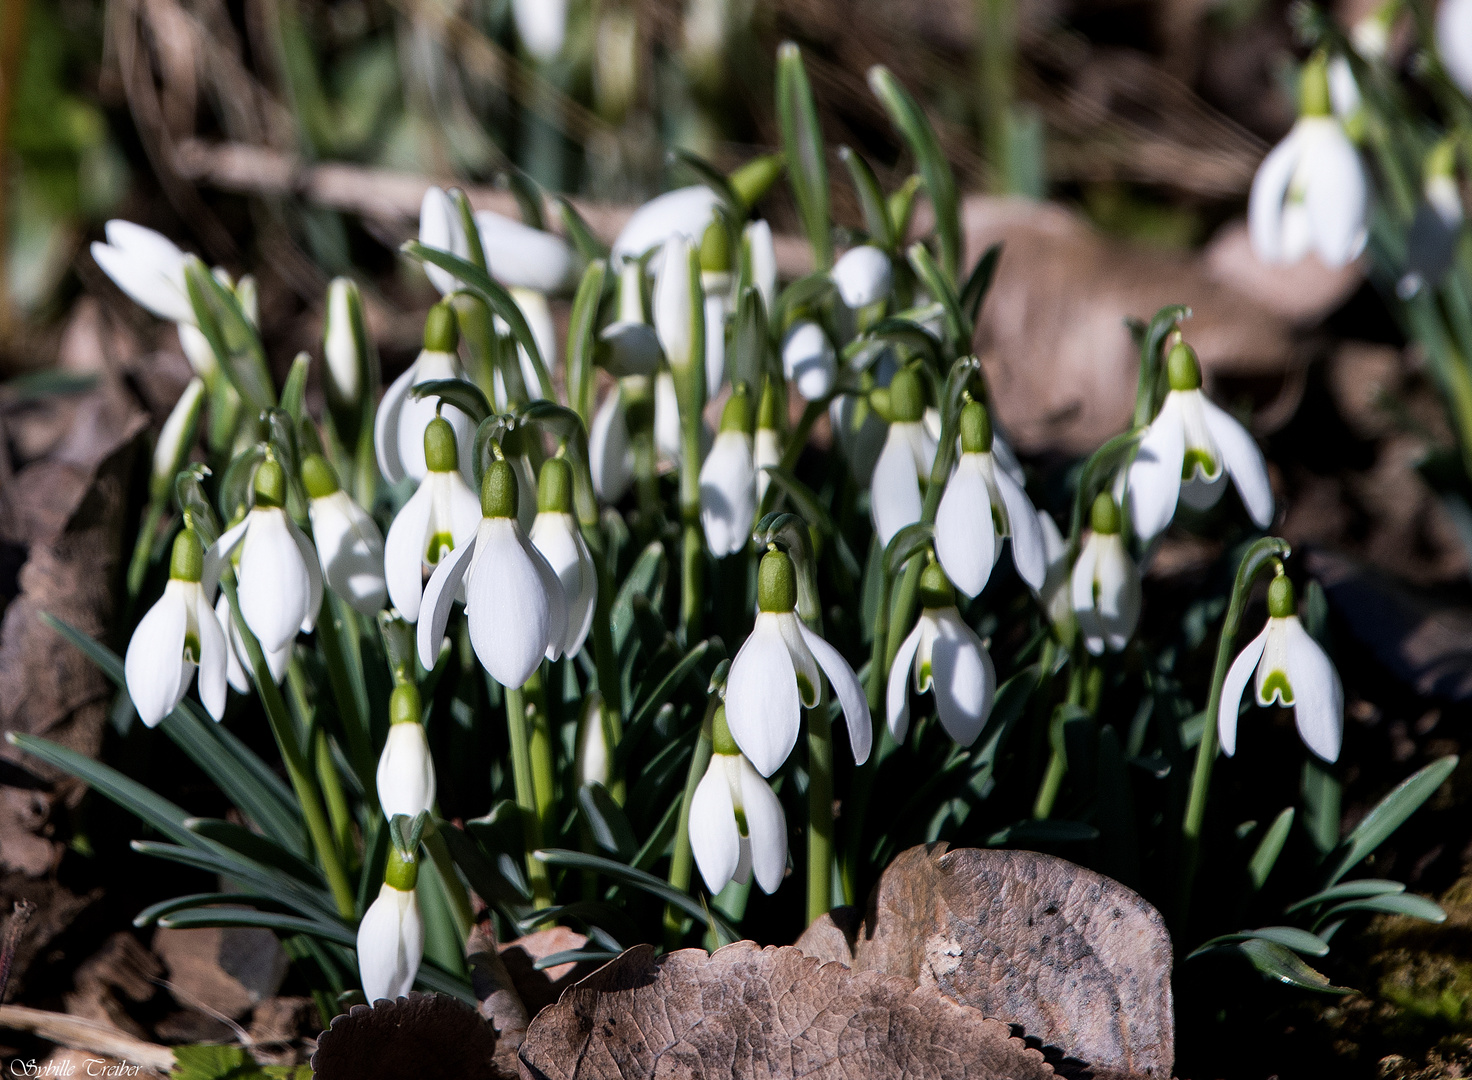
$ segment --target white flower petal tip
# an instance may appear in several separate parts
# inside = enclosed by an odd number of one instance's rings
[[[741,839],[735,816],[730,787],[723,762],[724,755],[713,755],[706,772],[699,784],[691,803],[689,825],[689,836],[694,857],[707,887],[713,894],[717,894],[733,879],[740,861]]]
[[[556,235],[490,211],[477,211],[474,218],[489,270],[493,277],[510,288],[528,289],[543,294],[558,294],[575,284],[579,266],[576,254],[567,242]],[[554,7],[558,0],[536,0]]]
[[[402,814],[412,818],[421,812],[432,811],[435,802],[437,789],[435,770],[424,728],[420,722],[400,722],[390,724],[386,742],[377,767],[376,784],[379,800],[386,819]]]
[[[830,275],[845,305],[853,310],[866,307],[886,297],[890,291],[892,272],[890,259],[882,250],[871,245],[861,245],[846,252],[835,264]]]
[[[1438,53],[1449,75],[1466,96],[1472,97],[1472,3],[1467,0],[1440,0],[1436,16],[1436,45]]]
[[[130,298],[159,318],[192,326],[195,318],[184,281],[185,255],[172,241],[151,229],[120,219],[113,219],[105,225],[106,243],[92,243],[91,252],[98,265]]]
[[[744,755],[715,752],[691,802],[689,835],[695,860],[709,891],[717,893],[733,880],[746,881],[753,873],[760,887],[768,894],[775,892],[785,875],[788,849],[785,815],[775,793]]]
[[[521,687],[552,649],[559,656],[567,630],[567,605],[560,582],[546,560],[528,540],[514,518],[483,518],[475,543],[474,561],[464,585],[471,643],[481,664],[502,686]]]
[[[920,477],[928,479],[935,456],[935,442],[920,421],[891,423],[871,481],[871,513],[880,543],[887,546],[893,536],[903,528],[920,520],[922,507]]]
[[[797,618],[792,612],[780,614],[764,612],[758,615],[752,632],[736,655],[728,674],[726,701],[727,719],[735,742],[763,776],[771,776],[786,760],[796,743],[800,726],[801,700],[797,680],[797,671],[779,620]]]
[[[375,419],[375,447],[381,472],[390,483],[397,483],[407,476],[416,481],[423,480],[428,471],[424,447],[425,429],[438,415],[450,423],[456,438],[458,463],[462,476],[473,481],[473,458],[475,426],[463,411],[432,396],[414,400],[411,391],[414,386],[431,381],[450,380],[466,381],[457,358],[451,353],[423,350],[404,373],[398,377],[385,393]]]
[[[615,241],[612,250],[612,257],[615,263],[638,258],[651,250],[662,247],[671,236],[682,236],[690,243],[697,243],[703,238],[706,228],[713,219],[720,198],[706,186],[699,185],[678,189],[658,196],[636,209]],[[660,267],[656,264],[663,256],[657,252],[651,262],[650,269],[656,272]]]
[[[321,573],[310,543],[279,507],[252,509],[240,526],[223,535],[206,558],[205,581],[212,586],[217,580],[224,561],[237,543],[241,549],[238,576],[240,609],[246,623],[267,653],[278,653],[288,647],[300,629],[313,625],[321,602]]]
[[[1361,254],[1367,240],[1368,182],[1361,159],[1336,118],[1325,116],[1302,116],[1287,137],[1265,157],[1254,179],[1249,200],[1249,237],[1257,257],[1267,263],[1293,263],[1313,250],[1330,269],[1343,266]]]
[[[193,594],[200,591],[198,583],[175,582],[171,580],[165,588],[164,594],[144,616],[135,629],[124,658],[125,684],[140,719],[149,727],[155,727],[179,704],[193,678],[195,664],[185,659],[190,624],[199,622]]]
[[[789,330],[782,344],[782,358],[785,377],[794,383],[799,394],[807,401],[820,400],[831,392],[837,378],[837,354],[823,329],[818,323],[808,320],[798,320]]]
[[[329,587],[362,614],[373,615],[383,608],[387,598],[384,564],[384,540],[376,522],[344,492],[340,491],[311,501],[309,509],[313,530],[313,536],[323,575]]]
[[[581,649],[591,628],[597,594],[597,573],[590,552],[572,514],[548,511],[537,514],[530,536],[531,543],[545,559],[560,584],[567,611],[566,633],[559,650],[562,655],[575,656]]]
[[[566,36],[569,4],[568,0],[513,0],[511,7],[518,35],[527,52],[542,63],[549,63],[560,54]]]
[[[385,1000],[392,1001],[407,995],[412,988],[423,956],[424,927],[415,889],[400,890],[386,883],[360,922],[356,940],[358,963],[365,996],[370,1003]]]

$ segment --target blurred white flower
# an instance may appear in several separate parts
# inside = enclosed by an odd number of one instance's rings
[[[888,254],[871,245],[860,245],[849,250],[835,263],[830,275],[845,305],[852,309],[867,307],[889,295],[892,277],[892,268]]]
[[[661,249],[670,238],[680,235],[689,243],[699,243],[713,218],[719,199],[711,189],[702,184],[671,191],[658,196],[636,209],[613,244],[612,257],[616,265],[625,260],[636,260],[653,249]],[[657,251],[651,261],[650,270],[658,270],[663,255]]]
[[[1436,43],[1438,53],[1449,75],[1465,95],[1472,96],[1472,0],[1441,0],[1436,13]]]
[[[569,0],[512,0],[512,11],[518,35],[527,52],[540,62],[547,63],[555,59],[562,50],[567,29]]]
[[[836,380],[838,363],[836,352],[821,325],[811,320],[799,319],[789,329],[782,343],[782,358],[785,377],[794,383],[799,394],[806,400],[819,400],[830,393]]]
[[[720,558],[743,551],[750,541],[756,506],[756,479],[749,395],[739,385],[725,403],[720,430],[700,470],[699,485],[702,525],[712,556]]]
[[[184,268],[186,256],[173,242],[158,232],[125,220],[113,219],[105,224],[106,243],[95,242],[90,246],[94,260],[122,291],[141,306],[160,318],[191,326],[195,325],[195,316],[185,282]]]
[[[562,655],[574,656],[580,651],[591,627],[596,604],[598,581],[591,554],[573,515],[573,481],[571,465],[563,458],[550,458],[543,464],[538,489],[538,510],[529,537],[533,545],[546,560],[561,584],[567,612],[565,637],[556,650]]]

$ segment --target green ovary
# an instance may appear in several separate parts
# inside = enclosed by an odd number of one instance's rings
[[[1294,704],[1294,694],[1286,673],[1280,670],[1271,671],[1263,682],[1260,691],[1260,700],[1271,702],[1276,691],[1279,695],[1279,699],[1284,706],[1290,706]]]
[[[1185,452],[1183,459],[1182,472],[1182,480],[1189,480],[1194,477],[1196,469],[1200,468],[1202,475],[1209,477],[1214,475],[1217,470],[1216,461],[1208,451],[1197,448],[1188,448]]]
[[[453,536],[446,532],[436,532],[430,537],[426,550],[425,559],[426,565],[436,566],[442,558],[454,548]]]

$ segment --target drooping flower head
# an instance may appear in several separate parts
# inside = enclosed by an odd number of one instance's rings
[[[714,557],[720,558],[743,551],[749,542],[756,508],[756,479],[751,428],[751,403],[745,385],[737,383],[724,407],[720,428],[710,452],[703,464],[699,475],[701,519],[708,545]]]
[[[387,597],[384,567],[385,549],[383,535],[374,519],[340,487],[334,470],[324,457],[316,453],[305,456],[301,465],[302,479],[309,499],[308,509],[313,531],[313,539],[327,585],[356,610],[366,615],[374,615],[382,608]]]
[[[788,757],[798,738],[802,707],[815,708],[821,698],[820,669],[826,673],[843,710],[856,763],[867,760],[872,740],[871,720],[863,687],[842,655],[798,618],[796,573],[789,555],[773,547],[763,557],[758,570],[758,612],[752,632],[736,655],[729,672],[726,699],[727,718],[736,743],[762,776],[771,776]]]
[[[830,393],[836,380],[838,363],[836,352],[821,324],[809,319],[798,319],[789,329],[782,343],[782,356],[784,375],[795,384],[799,394],[807,401],[822,399]]]
[[[567,611],[566,634],[555,651],[558,655],[575,656],[580,651],[592,625],[598,589],[597,574],[591,555],[573,514],[573,468],[565,458],[552,457],[543,464],[538,486],[538,510],[530,535],[530,541],[546,560],[560,582]]]
[[[960,417],[961,453],[938,507],[935,524],[935,551],[948,578],[967,596],[974,597],[982,591],[1001,552],[1003,540],[1010,537],[1012,556],[1020,577],[1035,591],[1042,587],[1048,565],[1036,513],[1024,489],[993,455],[994,441],[989,414],[983,403],[972,401],[963,406]]]
[[[446,419],[435,417],[426,425],[422,438],[427,471],[414,495],[405,503],[391,524],[384,548],[384,568],[389,599],[408,623],[419,620],[425,573],[434,569],[448,553],[472,538],[481,520],[480,501],[464,479],[460,467],[457,433]]]
[[[829,274],[846,306],[855,310],[867,307],[885,298],[889,294],[892,280],[892,269],[889,257],[884,251],[872,245],[865,244],[852,248],[839,259]]]
[[[394,845],[390,845],[384,880],[378,896],[365,913],[359,925],[356,942],[358,963],[365,997],[371,1004],[384,999],[391,1001],[408,994],[412,988],[423,956],[424,925],[417,897],[418,864],[410,853],[409,858]]]
[[[226,678],[226,644],[201,580],[203,571],[203,551],[197,533],[186,527],[175,539],[170,560],[170,576],[162,596],[136,626],[124,658],[125,684],[141,721],[153,728],[180,704],[198,670],[200,698],[212,717],[218,721],[224,713]]]
[[[1196,510],[1207,510],[1220,500],[1229,476],[1255,525],[1264,529],[1272,522],[1273,498],[1263,454],[1252,437],[1238,421],[1207,398],[1201,388],[1201,369],[1195,353],[1185,342],[1177,342],[1168,353],[1167,372],[1170,389],[1159,412],[1147,429],[1128,474],[1128,494],[1133,525],[1142,542],[1149,542],[1170,524],[1179,500]]]
[[[1338,674],[1328,656],[1299,622],[1293,586],[1280,567],[1268,590],[1268,619],[1263,631],[1242,650],[1229,669],[1224,682],[1217,720],[1222,749],[1229,757],[1235,754],[1238,719],[1242,697],[1255,672],[1255,699],[1262,708],[1276,704],[1293,708],[1298,731],[1305,745],[1320,758],[1331,762],[1337,760],[1341,747],[1343,728],[1343,690]]]
[[[785,815],[776,794],[740,750],[731,734],[724,706],[716,706],[712,723],[712,757],[691,801],[689,824],[690,847],[709,891],[716,895],[732,880],[745,884],[754,873],[758,884],[768,894],[774,893],[786,871],[788,845]]]
[[[916,693],[933,692],[942,727],[959,745],[968,746],[980,735],[995,699],[996,681],[995,668],[981,639],[960,615],[955,602],[955,590],[940,564],[932,563],[922,572],[919,589],[922,610],[917,624],[898,649],[888,677],[887,710],[889,729],[896,742],[903,742],[909,726],[909,677],[912,673]]]
[[[424,453],[426,426],[439,415],[454,429],[463,473],[469,481],[475,426],[469,416],[454,406],[429,397],[415,400],[411,389],[419,383],[465,378],[456,355],[459,334],[455,311],[450,303],[443,301],[431,308],[426,319],[422,351],[408,369],[393,382],[385,393],[375,420],[375,446],[380,469],[388,483],[397,483],[407,477],[420,482],[428,471]]]
[[[1108,492],[1101,492],[1096,498],[1091,511],[1091,531],[1072,570],[1071,589],[1074,613],[1088,651],[1095,655],[1124,649],[1138,624],[1141,605],[1141,583],[1138,569],[1125,546],[1121,532],[1122,522],[1119,506]]]
[[[455,547],[447,558],[442,558],[426,586],[417,633],[418,653],[426,668],[432,667],[439,653],[452,603],[463,583],[471,645],[484,668],[503,686],[521,687],[545,658],[557,659],[566,641],[568,612],[563,587],[556,573],[522,530],[517,520],[518,481],[514,467],[499,457],[487,467],[481,490],[482,520],[471,539]]]
[[[922,512],[922,483],[928,482],[936,454],[936,442],[924,423],[925,408],[919,377],[911,369],[903,368],[895,373],[888,388],[889,429],[871,481],[871,513],[881,545],[886,545],[903,528],[920,520]]]
[[[376,780],[377,793],[385,818],[391,821],[396,814],[413,818],[422,812],[432,812],[437,793],[436,775],[422,719],[422,704],[419,692],[411,681],[400,681],[390,696],[390,727],[377,769]]]
[[[1292,264],[1315,251],[1326,266],[1338,269],[1358,256],[1367,241],[1368,182],[1362,162],[1332,110],[1326,57],[1317,54],[1304,68],[1300,118],[1288,135],[1264,158],[1253,181],[1249,202],[1249,239],[1258,258],[1267,263]]]

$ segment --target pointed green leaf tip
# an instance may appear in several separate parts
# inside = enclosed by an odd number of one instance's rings
[[[932,562],[927,565],[922,573],[919,585],[919,598],[923,608],[936,609],[955,606],[955,589],[938,562]]]
[[[539,476],[538,495],[538,512],[571,513],[573,504],[573,479],[571,465],[565,459],[553,457],[547,460],[543,465]]]
[[[1121,519],[1119,507],[1112,496],[1107,492],[1100,492],[1093,503],[1091,511],[1091,528],[1095,533],[1108,535],[1117,534],[1121,531]]]
[[[437,416],[426,425],[424,438],[426,467],[429,471],[445,473],[457,471],[458,467],[458,448],[456,434],[451,424],[440,416]]]
[[[976,401],[970,401],[963,407],[960,418],[960,434],[963,453],[988,453],[992,450],[993,434],[988,410],[985,405]]]
[[[453,353],[458,348],[459,333],[455,309],[447,299],[434,305],[430,310],[426,319],[424,331],[423,346],[426,351]]]
[[[732,756],[739,754],[740,750],[730,730],[727,719],[725,705],[717,705],[712,722],[712,748],[714,753]]]
[[[409,723],[421,723],[422,703],[420,693],[413,682],[403,681],[395,686],[390,699],[390,724]]]
[[[1268,590],[1268,610],[1271,618],[1286,618],[1297,614],[1295,591],[1289,578],[1280,571],[1270,583]]]
[[[256,506],[262,508],[279,508],[284,506],[286,495],[285,473],[279,463],[273,458],[268,457],[261,462],[256,471],[253,481]]]
[[[903,368],[895,373],[889,386],[889,406],[893,422],[916,422],[921,420],[924,414],[924,400],[919,377],[910,368]]]
[[[733,391],[723,409],[720,432],[734,431],[747,433],[751,431],[752,412],[750,397],[744,384],[738,383],[733,387]]]
[[[771,550],[763,557],[759,568],[758,597],[759,611],[769,613],[784,613],[794,611],[796,606],[796,585],[795,570],[789,556],[780,550]]]
[[[319,499],[332,495],[341,489],[333,468],[321,454],[310,454],[303,461],[301,469],[302,480],[310,499]]]
[[[1184,342],[1177,342],[1171,349],[1167,359],[1167,373],[1170,389],[1174,391],[1187,391],[1199,389],[1203,382],[1198,358],[1192,347]]]
[[[481,504],[483,516],[487,518],[516,518],[519,494],[517,475],[508,461],[498,459],[492,462],[485,472],[481,488]]]
[[[203,550],[197,533],[193,529],[185,528],[175,539],[171,553],[170,579],[189,582],[200,582],[202,575]]]

